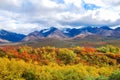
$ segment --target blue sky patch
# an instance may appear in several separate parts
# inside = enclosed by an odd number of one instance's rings
[[[52,0],[50,1],[55,1],[57,3],[64,3],[64,0]]]
[[[84,9],[89,10],[95,10],[100,8],[100,6],[96,6],[95,4],[86,4],[86,3],[82,6],[84,6]]]

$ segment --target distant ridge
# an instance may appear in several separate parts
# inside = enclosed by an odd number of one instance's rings
[[[107,26],[97,27],[92,27],[88,26],[90,27],[79,28],[75,29],[77,28],[65,28],[60,30],[60,29],[53,27],[45,29],[43,29],[39,31],[35,31],[29,34],[28,33],[28,37],[27,35],[23,40],[24,41],[29,41],[41,39],[46,38],[50,38],[65,39],[71,39],[80,38],[84,38],[88,36],[95,37],[94,35],[98,36],[109,37],[113,37],[120,38],[120,27],[115,29],[112,29]]]

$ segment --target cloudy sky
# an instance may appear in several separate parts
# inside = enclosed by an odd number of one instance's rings
[[[38,30],[49,27],[54,26],[55,26],[58,28],[72,27],[91,26],[99,26],[106,25],[111,27],[115,27],[120,26],[120,0],[0,0],[0,29],[5,29],[14,32],[27,34],[32,31]]]

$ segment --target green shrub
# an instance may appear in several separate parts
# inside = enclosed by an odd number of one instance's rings
[[[71,50],[64,48],[66,49],[60,49],[57,54],[57,58],[61,60],[59,61],[63,61],[64,64],[67,64],[74,63],[76,58],[76,54]]]
[[[22,75],[22,77],[26,80],[35,80],[35,75],[33,71],[24,71]]]
[[[105,53],[120,53],[120,49],[117,47],[110,45],[106,45],[108,46],[104,46],[96,49],[99,51]]]
[[[0,57],[5,57],[6,56],[6,52],[1,50],[0,51]]]
[[[116,71],[114,72],[110,75],[108,80],[120,80],[120,71]]]
[[[95,79],[96,80],[108,80],[108,77],[104,76],[101,76]]]

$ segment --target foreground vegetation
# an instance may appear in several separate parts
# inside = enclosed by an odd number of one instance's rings
[[[87,47],[82,47],[66,48],[45,47],[36,48],[28,47],[30,46],[12,47],[13,46],[0,47],[0,80],[120,80],[120,48],[109,45],[101,47],[97,48]]]

